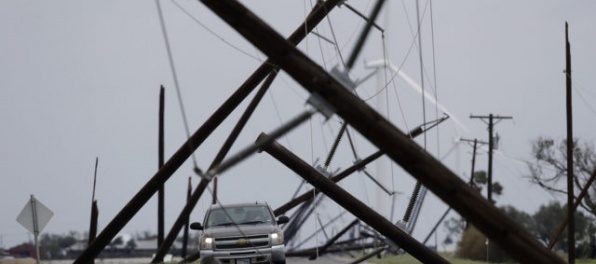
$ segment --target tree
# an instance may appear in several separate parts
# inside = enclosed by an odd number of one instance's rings
[[[135,239],[133,239],[129,240],[126,244],[126,248],[130,250],[132,250],[136,249],[137,246],[135,241],[133,240]]]
[[[76,232],[72,231],[69,234],[65,235],[50,234],[44,233],[40,238],[40,248],[42,248],[45,255],[45,257],[52,259],[62,259],[66,257],[66,249],[76,243]]]
[[[484,186],[488,186],[488,179],[487,172],[485,171],[477,171],[475,172],[474,173],[474,180],[475,186],[481,190],[483,185]],[[492,184],[492,193],[497,196],[502,195],[503,191],[503,187],[498,181],[494,181]]]
[[[567,215],[567,205],[562,205],[558,202],[551,202],[547,205],[542,205],[536,213],[532,217],[535,224],[533,232],[537,238],[545,244],[549,243],[551,238],[563,220]],[[583,214],[582,212],[576,211],[575,214],[575,236],[578,241],[585,241],[589,240],[590,236],[594,234],[594,228],[591,223],[593,219],[591,219]],[[565,229],[559,238],[555,246],[556,249],[566,250],[567,229]]]
[[[459,238],[460,235],[464,232],[466,224],[464,220],[460,218],[451,217],[450,219],[444,221],[443,223],[444,227],[447,231],[447,233],[446,237],[443,242],[443,245],[448,245],[452,244],[455,239]]]
[[[117,248],[117,246],[122,245],[124,244],[124,240],[123,240],[122,236],[118,236],[112,240],[109,244],[110,248],[113,250]]]
[[[530,181],[533,183],[554,194],[567,194],[567,189],[566,184],[559,184],[566,182],[567,170],[567,140],[561,140],[557,145],[554,139],[539,137],[532,144],[532,150],[533,162],[528,164],[530,172]],[[591,175],[596,169],[596,155],[593,145],[586,143],[581,145],[577,139],[573,141],[573,162],[574,184],[574,192],[577,196],[586,184]],[[587,195],[582,200],[580,206],[592,215],[596,217],[596,185],[592,184]]]
[[[501,206],[500,209],[511,219],[518,224],[523,228],[529,232],[533,232],[532,231],[535,227],[535,222],[534,218],[527,213],[523,211],[521,211],[514,207],[510,205],[504,205],[506,206]]]

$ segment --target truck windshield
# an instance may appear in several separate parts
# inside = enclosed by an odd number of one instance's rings
[[[206,227],[223,226],[237,224],[248,224],[271,223],[274,219],[270,211],[266,206],[258,205],[251,205],[249,206],[228,207],[222,208],[218,208],[210,210],[206,223]]]

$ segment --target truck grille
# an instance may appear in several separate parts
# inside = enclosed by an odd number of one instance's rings
[[[214,245],[216,250],[227,249],[243,249],[254,248],[269,247],[269,235],[256,235],[254,236],[235,237],[221,238],[216,238]]]

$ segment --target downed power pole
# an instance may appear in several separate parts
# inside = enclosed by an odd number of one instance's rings
[[[541,245],[526,231],[496,208],[452,172],[359,98],[347,91],[345,87],[287,41],[253,13],[237,1],[231,0],[200,0],[259,49],[310,92],[318,95],[337,110],[337,114],[412,175],[440,198],[469,220],[481,231],[500,246],[514,258],[522,263],[564,263],[564,261]],[[409,245],[403,249],[421,258],[421,251],[414,253],[408,250],[415,250]],[[338,198],[328,194],[333,199],[339,200]],[[423,261],[431,263],[438,263],[433,261]],[[395,241],[400,243],[404,245],[403,241]]]
[[[336,175],[330,178],[332,181],[337,183],[356,171],[362,170],[366,165],[380,157],[384,154],[382,151],[377,151],[369,156],[357,162]],[[313,190],[316,194],[317,190],[316,189],[305,192],[301,195],[274,210],[274,214],[277,216],[281,215],[285,213],[301,203],[313,198]],[[411,138],[415,138],[420,135],[424,133],[433,127],[436,126],[448,118],[449,117],[444,117],[431,126],[425,127],[426,124],[421,125],[411,130],[407,135]]]
[[[185,206],[175,222],[162,245],[158,250],[153,258],[152,263],[157,263],[161,261],[171,246],[183,226],[184,220],[191,213],[208,184],[211,181],[203,177],[192,194],[188,202]],[[296,45],[304,39],[308,33],[312,31],[326,16],[337,5],[340,0],[329,0],[322,3],[318,2],[307,17],[305,21],[288,37],[288,41]],[[245,97],[266,77],[280,69],[276,65],[272,64],[270,60],[267,60],[242,84],[238,91],[248,91],[242,95]],[[224,154],[219,154],[228,151],[222,151],[217,155],[216,160],[219,158],[223,159]],[[226,141],[223,148],[232,147]],[[234,107],[240,103],[238,102]],[[223,105],[220,109],[224,107]],[[219,163],[220,161],[214,163]]]
[[[318,171],[295,155],[278,143],[274,141],[263,148],[263,150],[295,172],[319,190],[355,216],[370,226],[390,239],[423,263],[450,263],[434,252],[429,249],[400,229],[392,223],[342,188],[324,176]],[[257,140],[257,142],[268,136],[261,134]]]

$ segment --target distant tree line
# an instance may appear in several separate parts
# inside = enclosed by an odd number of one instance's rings
[[[46,233],[42,233],[39,240],[40,250],[41,257],[45,259],[63,259],[67,258],[67,249],[71,246],[77,243],[77,237],[81,236],[75,231],[71,231],[65,235],[52,234]]]
[[[535,184],[554,195],[567,196],[566,180],[567,174],[567,140],[556,141],[550,138],[540,137],[532,142],[532,161],[527,163],[530,173],[527,177],[531,183]],[[454,244],[457,237],[462,237],[457,244],[456,254],[458,257],[495,262],[503,262],[512,260],[495,244],[487,240],[486,236],[472,226],[468,225],[464,219],[452,218],[444,222],[444,226],[448,234],[443,244]],[[531,215],[510,205],[499,207],[503,212],[524,228],[545,246],[549,244],[559,226],[567,216],[567,205],[552,201],[547,204],[541,205],[537,212]],[[596,184],[592,183],[588,188],[587,194],[582,200],[578,209],[574,214],[575,222],[576,256],[582,258],[596,258],[596,227],[594,223],[596,215]],[[577,139],[572,142],[573,146],[573,154],[574,192],[576,199],[581,190],[585,188],[590,178],[596,171],[596,153],[592,144],[582,143]],[[480,191],[486,186],[486,175],[484,171],[474,172],[473,187]],[[554,245],[554,250],[561,252],[567,252],[567,229],[563,230]],[[495,181],[493,185],[493,194],[501,195],[503,191],[502,185]]]
[[[40,252],[41,259],[49,259],[53,260],[68,259],[73,257],[69,253],[69,248],[77,243],[88,241],[88,234],[75,231],[69,231],[68,233],[62,234],[42,233],[39,238]],[[117,237],[110,242],[106,249],[113,249],[118,246],[124,245],[123,237]],[[135,235],[136,239],[144,240],[153,238],[156,236],[149,231],[144,231]],[[136,246],[135,240],[128,240],[125,245],[127,249],[134,250]],[[32,242],[28,243],[32,245]]]

